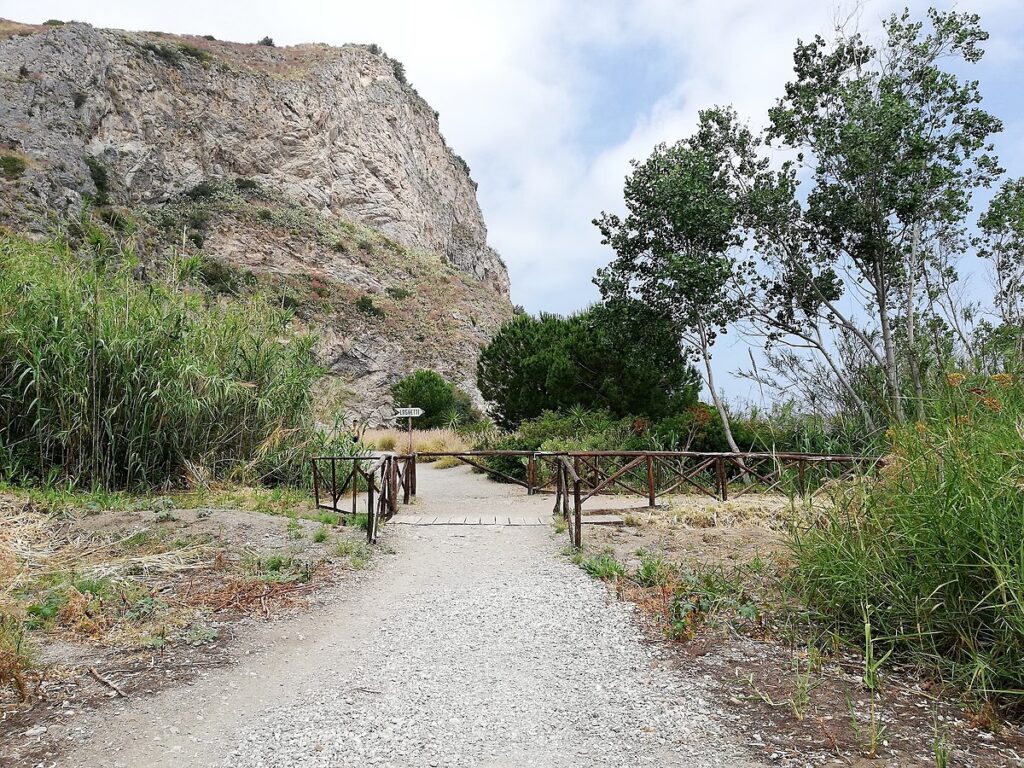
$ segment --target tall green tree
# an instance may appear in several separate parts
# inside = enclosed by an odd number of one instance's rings
[[[491,405],[491,413],[498,424],[511,428],[546,411],[565,411],[574,407],[606,410],[617,416],[644,415],[656,419],[697,401],[698,380],[669,323],[648,308],[631,301],[605,305],[599,304],[568,317],[516,315],[481,352],[478,364],[478,387]]]
[[[770,115],[769,140],[797,153],[793,177],[810,177],[810,189],[798,216],[796,205],[766,207],[767,219],[759,222],[762,254],[769,279],[765,296],[779,310],[775,331],[805,339],[835,330],[854,342],[883,374],[885,396],[892,416],[902,420],[908,391],[921,403],[923,385],[922,346],[917,336],[939,290],[947,290],[957,277],[948,257],[965,247],[964,228],[975,188],[990,185],[1000,172],[989,138],[1001,129],[1000,121],[982,109],[978,83],[959,79],[950,69],[979,61],[986,38],[976,15],[932,10],[928,14],[928,29],[905,12],[884,22],[884,43],[875,48],[856,34],[840,34],[831,44],[820,37],[797,46],[794,56],[795,77]],[[821,354],[828,344],[811,344]]]
[[[737,251],[745,240],[741,225],[747,209],[747,181],[765,170],[768,163],[757,156],[758,141],[747,128],[739,124],[734,110],[717,108],[700,112],[698,128],[694,135],[671,146],[659,145],[645,162],[635,162],[623,189],[627,216],[604,213],[594,222],[617,255],[607,267],[599,270],[595,281],[606,301],[637,300],[672,322],[680,346],[700,362],[700,372],[721,418],[727,442],[733,451],[740,451],[731,431],[728,411],[715,383],[711,351],[718,337],[739,319],[741,312],[735,288],[736,278],[744,273]]]
[[[1013,354],[1017,365],[1024,361],[1024,178],[1005,181],[978,222],[982,237],[980,243],[979,255],[991,261],[995,282],[995,307],[1000,323],[988,335],[995,341],[1003,341],[1002,347]]]

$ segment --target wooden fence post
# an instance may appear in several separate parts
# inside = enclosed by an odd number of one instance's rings
[[[806,460],[802,458],[798,460],[798,487],[799,495],[803,498],[806,494]]]
[[[721,501],[727,501],[728,497],[727,483],[725,467],[725,461],[724,457],[718,457],[716,460],[716,478]]]
[[[332,457],[331,464],[331,484],[332,508],[337,512],[337,504],[340,493],[337,487],[336,468],[336,459]]]
[[[319,508],[320,504],[319,483],[319,476],[316,458],[311,461],[315,503],[315,507]]]
[[[358,479],[361,472],[358,459],[353,459],[352,463],[351,484],[352,482],[351,495],[351,512],[353,515],[357,514],[358,494]]]
[[[574,518],[573,523],[575,531],[575,546],[582,549],[582,512],[581,491],[580,489],[581,481],[578,479],[573,482],[574,488]]]
[[[410,502],[410,493],[412,477],[411,473],[413,460],[411,456],[404,459],[404,471],[402,475],[403,500],[403,504],[408,505]]]
[[[656,498],[653,457],[647,453],[646,460],[649,508],[650,506],[652,508],[656,506]]]

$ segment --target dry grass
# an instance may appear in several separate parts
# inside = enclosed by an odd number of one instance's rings
[[[413,450],[417,452],[432,451],[442,452],[463,451],[470,450],[470,446],[466,440],[455,431],[448,429],[434,429],[430,430],[413,430]],[[363,439],[366,444],[377,450],[384,451],[399,451],[404,452],[408,450],[408,432],[396,429],[379,429],[367,431]],[[423,461],[432,461],[429,457]]]
[[[673,526],[680,525],[691,528],[730,527],[740,525],[756,525],[778,531],[794,518],[793,503],[788,496],[780,494],[751,494],[723,502],[701,495],[673,495],[666,511],[659,511],[651,515],[648,523],[658,526]]]
[[[0,495],[0,690],[13,687],[23,701],[30,699],[31,683],[38,680],[32,669],[32,648],[27,630],[30,626],[46,632],[62,631],[80,639],[111,645],[144,645],[151,636],[182,627],[189,622],[189,608],[165,600],[156,590],[156,582],[168,576],[210,566],[211,548],[207,543],[186,538],[170,539],[143,530],[127,535],[86,533],[74,527],[67,518],[48,515],[33,501]]]
[[[16,36],[21,36],[34,34],[45,29],[45,27],[33,25],[24,24],[4,19],[0,19],[0,40],[4,40]]]

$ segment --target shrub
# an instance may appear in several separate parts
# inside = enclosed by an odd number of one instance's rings
[[[14,180],[22,176],[27,167],[26,161],[17,155],[0,154],[0,173],[5,178],[9,180]]]
[[[179,45],[179,51],[184,55],[197,61],[204,66],[209,66],[213,59],[212,55],[208,52],[196,46],[183,43]]]
[[[265,36],[258,41],[258,45],[269,47],[275,47],[274,40],[269,36]]]
[[[418,370],[393,385],[392,392],[396,405],[400,406],[421,408],[426,412],[416,420],[416,426],[421,429],[427,429],[456,426],[473,421],[479,418],[472,405],[469,395],[457,389],[439,374],[430,370]]]
[[[400,61],[393,59],[392,58],[391,63],[395,79],[400,83],[404,85],[408,85],[408,81],[404,66]]]
[[[413,451],[428,451],[449,452],[470,450],[467,442],[455,431],[448,429],[413,429]],[[387,429],[369,430],[363,436],[364,443],[375,450],[404,452],[408,450],[408,433],[398,428]]]
[[[93,156],[87,156],[83,159],[87,167],[96,190],[95,203],[101,206],[109,205],[110,201],[109,190],[109,177],[106,168],[100,160]]]
[[[882,477],[846,494],[794,539],[797,583],[808,603],[854,644],[862,638],[865,612],[880,640],[899,655],[929,667],[980,695],[1024,691],[1024,564],[1021,554],[1021,532],[1024,528],[1024,439],[1019,426],[1024,418],[1024,391],[1019,378],[1003,375],[971,381],[961,374],[950,374],[949,386],[935,396],[929,421],[889,430],[890,454]]]
[[[372,317],[381,318],[386,317],[386,312],[375,304],[371,296],[367,295],[363,295],[358,298],[355,304],[357,310]]]
[[[115,253],[100,232],[86,231],[90,252],[76,255],[61,239],[33,243],[18,237],[0,236],[0,396],[0,475],[18,481],[61,479],[71,484],[106,488],[179,483],[189,466],[203,466],[214,476],[275,482],[306,481],[305,457],[322,440],[312,426],[310,387],[320,372],[314,362],[311,338],[292,331],[288,317],[257,292],[241,301],[207,301],[195,287],[182,286],[176,273],[140,285],[130,253]]]
[[[260,184],[255,180],[243,177],[236,177],[234,180],[234,184],[237,190],[242,192],[247,191],[256,191],[261,189]]]
[[[412,294],[409,290],[399,287],[389,287],[385,289],[387,294],[396,300],[403,300],[409,298]]]

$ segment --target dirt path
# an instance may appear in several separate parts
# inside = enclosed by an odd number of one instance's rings
[[[386,527],[381,541],[396,551],[304,615],[256,628],[239,650],[237,664],[211,671],[189,686],[117,704],[78,725],[80,743],[59,765],[86,766],[383,766],[743,766],[756,764],[726,734],[730,726],[708,700],[714,681],[683,675],[663,661],[634,625],[629,608],[557,554],[564,542],[539,526],[392,526]],[[411,512],[493,509],[496,514],[534,516],[550,512],[550,497],[525,497],[520,490],[493,484],[462,469],[438,471],[423,466],[419,474],[420,499]]]

